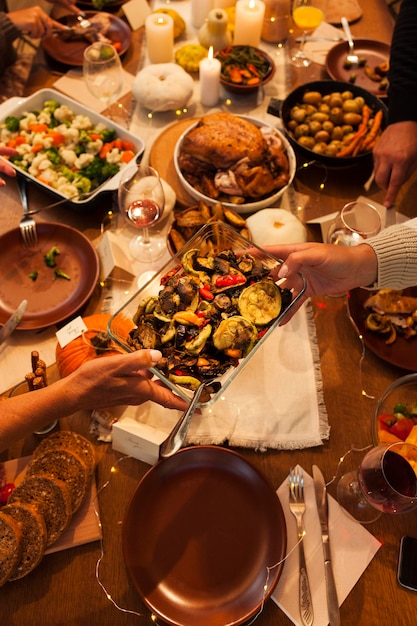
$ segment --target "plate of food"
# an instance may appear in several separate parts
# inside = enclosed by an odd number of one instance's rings
[[[57,20],[69,27],[68,31],[56,31],[52,34],[42,39],[41,45],[46,53],[56,61],[63,64],[75,67],[82,67],[84,51],[90,44],[96,41],[106,41],[114,46],[120,55],[124,54],[130,46],[131,40],[131,32],[126,22],[115,16],[105,12],[86,11],[85,15],[92,25],[86,29],[81,26],[75,15],[69,14]]]
[[[0,236],[0,270],[2,278],[0,285],[0,324],[4,324],[23,299],[29,301],[26,310],[17,330],[32,330],[44,328],[67,320],[84,306],[92,294],[96,286],[99,274],[99,259],[93,244],[79,231],[63,224],[39,222],[37,226],[38,243],[35,249],[29,251],[23,243],[19,228],[7,232]]]
[[[177,142],[174,152],[174,164],[177,175],[188,195],[198,201],[202,200],[210,204],[221,202],[223,206],[230,208],[241,214],[248,213],[273,205],[282,195],[294,178],[296,167],[296,158],[290,142],[279,130],[264,122],[253,118],[221,112],[206,115],[198,119],[184,131]]]
[[[17,147],[19,155],[8,159],[17,171],[29,179],[34,184],[55,195],[58,200],[68,201],[69,206],[81,210],[89,208],[100,193],[117,190],[122,170],[140,157],[145,147],[143,140],[100,114],[53,89],[42,89],[26,98],[12,98],[0,105],[0,145]],[[83,128],[79,128],[81,117]]]
[[[211,406],[285,317],[305,291],[305,279],[300,275],[296,293],[279,286],[277,276],[281,263],[271,255],[240,235],[228,225],[217,221],[206,225],[112,316],[108,325],[109,335],[122,349],[129,352],[146,347],[161,350],[163,357],[158,365],[150,370],[186,401],[202,382],[208,383],[208,395],[199,406]],[[127,336],[121,336],[116,324],[123,317],[133,321],[135,326]]]
[[[150,611],[165,623],[185,626],[242,625],[259,613],[278,581],[286,552],[286,530],[284,514],[277,495],[261,474],[240,455],[228,449],[211,446],[197,446],[182,450],[152,467],[140,482],[127,509],[122,528],[123,554],[128,571],[135,588]]]
[[[355,52],[359,58],[359,66],[352,66],[347,59],[348,50],[348,42],[340,42],[330,49],[327,55],[325,65],[327,73],[335,80],[344,81],[358,86],[367,90],[379,98],[383,98],[387,96],[388,83],[387,76],[389,68],[390,46],[386,43],[374,40],[354,38]]]
[[[411,288],[400,291],[386,289],[375,292],[358,288],[349,292],[347,300],[348,313],[355,327],[362,337],[366,347],[383,360],[391,364],[409,371],[417,371],[417,288]]]

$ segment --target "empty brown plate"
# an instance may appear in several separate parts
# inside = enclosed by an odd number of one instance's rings
[[[24,298],[28,300],[27,308],[17,330],[31,330],[43,328],[68,319],[84,305],[92,294],[97,283],[99,272],[99,263],[97,254],[93,245],[82,233],[71,227],[57,223],[37,223],[38,244],[35,250],[29,251],[24,246],[19,229],[11,230],[0,236],[0,325],[4,323]],[[70,280],[54,277],[54,268],[47,267],[43,257],[55,245],[61,253],[56,257],[57,267],[68,275]],[[30,275],[34,272],[38,272],[37,280],[31,280]]]
[[[182,626],[236,626],[242,624],[262,610],[265,599],[269,597],[278,581],[283,566],[281,562],[286,553],[286,529],[284,515],[277,495],[260,473],[239,454],[223,448],[211,446],[198,446],[181,450],[152,467],[140,482],[129,505],[123,524],[123,547],[124,559],[133,584],[146,605],[155,616],[169,625]]]

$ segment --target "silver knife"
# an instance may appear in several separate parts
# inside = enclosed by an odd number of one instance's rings
[[[25,298],[20,304],[16,310],[5,323],[0,330],[0,344],[12,333],[20,322],[26,310],[27,305],[27,301]]]
[[[328,504],[326,484],[322,472],[315,464],[312,468],[317,507],[321,526],[322,542],[324,558],[326,588],[329,622],[329,626],[340,626],[340,618],[339,605],[334,577],[332,568],[330,547],[329,538],[328,515]]]

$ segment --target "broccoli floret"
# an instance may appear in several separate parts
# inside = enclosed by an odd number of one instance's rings
[[[103,142],[106,143],[110,142],[116,139],[116,133],[115,129],[106,129],[102,131],[101,136]]]
[[[5,125],[6,129],[12,132],[16,132],[19,131],[20,125],[20,121],[17,117],[13,116],[7,116],[5,120]]]
[[[84,176],[91,180],[92,184],[92,187],[96,187],[103,183],[104,181],[113,176],[119,171],[119,167],[117,164],[113,164],[109,163],[105,160],[97,156],[95,156],[92,162],[86,167],[82,171]]]
[[[62,160],[60,155],[57,149],[55,148],[51,148],[46,151],[46,155],[50,162],[54,165],[58,165],[60,164]]]
[[[48,100],[44,102],[44,108],[49,110],[49,111],[53,112],[58,108],[61,106],[60,103],[54,100]]]
[[[49,252],[44,255],[44,259],[45,263],[48,267],[55,267],[56,265],[56,259],[55,257],[60,254],[60,253],[59,249],[55,246],[53,246],[49,251]]]
[[[58,268],[56,270],[55,268],[54,274],[56,278],[62,278],[66,280],[71,280],[70,276]]]
[[[91,140],[90,134],[84,129],[81,129],[79,133],[79,142],[84,144],[90,142]]]
[[[65,165],[61,165],[60,170],[59,170],[61,175],[62,174],[69,182],[73,182],[74,179],[76,175],[69,167]]]
[[[28,277],[33,281],[37,281],[36,280],[38,276],[38,271],[36,270],[32,272],[31,272]]]
[[[119,170],[119,166],[117,165],[118,164],[105,162],[103,166],[102,173],[102,181],[100,182],[103,182],[109,178],[110,178],[117,174]]]
[[[88,178],[84,176],[77,176],[74,180],[73,182],[76,188],[82,193],[89,193],[91,189],[91,180]]]

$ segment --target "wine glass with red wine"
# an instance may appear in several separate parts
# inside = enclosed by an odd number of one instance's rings
[[[382,513],[399,514],[408,512],[417,508],[417,447],[412,444],[400,441],[395,443],[381,444],[369,450],[363,459],[358,470],[347,473],[341,477],[337,489],[337,500],[354,518],[363,523],[368,523],[376,520]]]
[[[132,239],[129,244],[129,249],[133,257],[142,262],[153,262],[162,256],[166,250],[166,239],[159,235],[150,236],[149,229],[161,219],[164,210],[165,196],[161,180],[157,171],[149,166],[142,164],[128,168],[122,175],[118,191],[118,199],[119,209],[129,223],[135,228],[141,230],[140,234]]]

